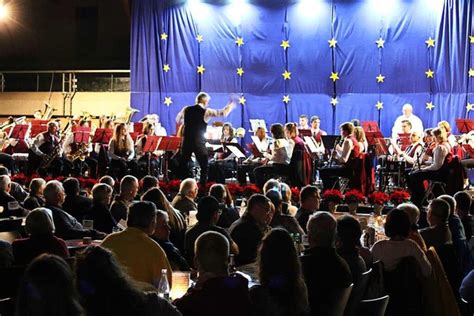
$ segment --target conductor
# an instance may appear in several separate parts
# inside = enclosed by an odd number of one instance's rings
[[[189,173],[188,167],[188,163],[191,158],[192,153],[194,153],[201,169],[200,176],[200,184],[205,185],[207,181],[208,167],[208,159],[207,150],[205,145],[206,141],[205,135],[208,121],[213,117],[226,116],[235,108],[235,103],[231,101],[222,109],[219,110],[206,108],[211,98],[206,92],[200,92],[195,99],[196,104],[192,106],[188,106],[182,109],[176,118],[177,123],[183,123],[181,150],[180,148],[181,155],[179,161],[180,179],[186,178]]]

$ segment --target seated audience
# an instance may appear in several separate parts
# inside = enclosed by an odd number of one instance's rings
[[[28,195],[28,193],[23,187],[23,186],[16,182],[12,181],[11,182],[11,188],[9,193],[20,203],[24,201]],[[7,168],[3,166],[0,166],[0,176],[5,175],[9,176],[9,173]]]
[[[25,222],[25,231],[30,237],[13,241],[12,246],[13,253],[15,260],[15,265],[25,265],[30,263],[33,259],[42,254],[45,253],[56,255],[63,258],[69,258],[69,252],[65,242],[61,239],[54,236],[55,227],[49,210],[45,208],[36,208],[27,215]]]
[[[88,316],[117,315],[140,315],[149,316],[153,315],[168,316],[177,316],[181,315],[177,309],[166,300],[158,296],[156,292],[144,292],[138,288],[136,283],[131,279],[120,265],[112,252],[100,246],[89,246],[85,251],[77,255],[76,272],[77,286],[84,308]]]
[[[169,217],[167,213],[161,210],[157,210],[157,218],[156,223],[155,230],[151,238],[157,242],[165,252],[169,262],[173,270],[184,271],[189,271],[190,267],[186,260],[179,250],[170,240],[170,234],[171,228],[169,222]]]
[[[2,240],[0,240],[0,269],[8,268],[12,266],[14,262],[14,258],[13,256],[11,244],[9,242]]]
[[[142,197],[142,201],[149,201],[154,203],[157,209],[165,211],[168,215],[169,223],[171,228],[170,237],[170,241],[182,252],[184,252],[184,237],[186,230],[186,224],[184,216],[180,212],[174,208],[168,200],[163,192],[158,188],[152,188],[145,193]]]
[[[196,180],[191,178],[187,178],[181,182],[179,192],[174,198],[172,202],[172,206],[178,210],[184,215],[188,215],[190,211],[197,211],[197,205],[195,201],[198,194],[199,189]]]
[[[428,206],[427,216],[427,220],[430,226],[419,231],[424,240],[428,248],[432,246],[436,248],[446,245],[453,245],[451,232],[448,226],[449,210],[449,205],[446,201],[439,199],[433,199]]]
[[[162,269],[167,269],[167,276],[171,286],[172,278],[172,271],[165,253],[161,247],[153,240],[148,236],[153,234],[156,224],[156,208],[154,204],[150,202],[135,202],[130,208],[127,223],[127,227],[124,231],[112,234],[106,237],[102,243],[102,246],[110,250],[116,255],[118,260],[127,271],[130,276],[137,281],[144,282],[156,286],[160,279]]]
[[[469,193],[465,191],[461,191],[454,194],[454,198],[456,202],[456,213],[461,220],[465,232],[466,240],[469,242],[471,239],[474,225],[474,221],[470,213],[471,203],[472,205],[472,199]]]
[[[99,183],[103,183],[107,184],[114,189],[114,193],[115,191],[115,179],[108,175],[104,175],[99,179]]]
[[[91,237],[94,239],[101,239],[105,237],[105,234],[93,229],[84,229],[81,223],[78,222],[77,219],[70,215],[62,209],[62,203],[63,205],[65,195],[63,186],[58,180],[52,180],[47,183],[44,190],[45,208],[51,210],[55,229],[55,235],[60,238],[67,239],[76,239],[86,237]]]
[[[298,234],[303,235],[304,233],[303,229],[300,226],[297,221],[293,216],[287,215],[282,214],[282,208],[283,202],[282,197],[280,192],[274,190],[270,190],[270,191],[266,193],[266,197],[269,198],[272,203],[274,208],[272,220],[269,225],[274,228],[277,227],[281,227],[287,230],[291,234]]]
[[[194,253],[194,245],[197,238],[206,231],[215,231],[225,236],[229,243],[231,253],[236,254],[238,253],[238,248],[229,235],[226,230],[216,225],[220,215],[219,203],[213,196],[208,196],[201,199],[198,204],[198,211],[196,215],[198,222],[187,231],[185,235],[185,254],[189,264],[193,267]]]
[[[68,264],[62,259],[54,255],[43,254],[32,261],[26,270],[20,285],[19,292],[16,302],[16,315],[21,316],[42,315],[81,316],[85,315],[79,301],[79,297],[74,286],[74,276]]]
[[[113,232],[117,228],[117,224],[110,211],[108,206],[109,206],[112,198],[113,190],[109,185],[103,183],[95,184],[92,190],[92,198],[93,196],[92,206],[87,210],[85,218],[89,220],[93,220],[94,228],[102,232],[109,234]]]
[[[301,258],[302,269],[308,291],[308,298],[311,311],[311,315],[331,315],[333,304],[332,302],[335,295],[348,287],[352,284],[352,279],[350,269],[348,265],[342,257],[337,254],[335,246],[336,238],[336,221],[333,215],[327,212],[318,211],[310,218],[307,225],[308,237],[310,247]]]
[[[237,220],[240,216],[238,212],[234,207],[226,205],[227,194],[226,187],[221,184],[213,184],[209,190],[209,195],[215,198],[219,203],[221,212],[222,212],[216,225],[225,228],[229,228],[231,224]]]
[[[74,217],[79,221],[82,222],[82,221],[86,215],[86,212],[91,208],[92,204],[92,200],[89,198],[80,195],[80,184],[77,178],[70,177],[66,179],[63,183],[64,190],[66,195],[62,208],[68,213]]]
[[[307,223],[311,215],[318,211],[320,206],[320,201],[321,199],[319,190],[316,186],[312,186],[308,185],[303,188],[300,193],[300,207],[297,212],[295,216],[299,224],[303,229],[306,234],[306,229]]]
[[[11,181],[9,175],[0,175],[0,206],[4,209],[0,214],[0,218],[7,218],[11,216],[16,216],[21,217],[26,215],[27,210],[22,207],[19,201],[18,201],[10,194],[11,188]]]
[[[242,217],[232,224],[229,230],[231,237],[236,243],[240,252],[235,258],[237,266],[255,262],[257,255],[257,251],[260,246],[263,237],[271,228],[269,225],[273,217],[270,199],[261,194],[254,194],[249,199],[246,210]]]
[[[260,285],[254,286],[250,291],[250,296],[256,315],[280,316],[292,315],[296,316],[309,315],[309,308],[307,290],[303,277],[300,264],[293,240],[286,230],[278,228],[273,228],[264,238],[258,255],[259,277]]]
[[[195,246],[196,251],[195,260],[199,275],[196,283],[194,287],[189,289],[187,293],[181,298],[174,302],[177,307],[184,316],[192,315],[201,316],[234,316],[251,315],[251,308],[248,293],[248,281],[243,277],[238,274],[232,275],[228,274],[229,244],[227,238],[221,234],[213,231],[208,231],[197,238]]]
[[[128,209],[134,200],[137,194],[139,186],[137,178],[128,174],[127,176],[123,177],[120,183],[120,195],[116,196],[114,201],[111,206],[110,210],[112,215],[117,223],[118,223],[122,220],[126,221],[127,219]]]
[[[159,188],[159,181],[157,177],[149,175],[147,175],[140,180],[140,189],[141,195],[142,195],[150,189],[155,188]]]
[[[425,252],[427,251],[427,247],[425,243],[418,230],[418,223],[420,215],[420,211],[417,206],[411,203],[402,203],[397,206],[397,208],[405,212],[409,216],[410,224],[410,229],[408,239],[412,240],[417,243],[421,250]]]
[[[283,200],[283,204],[282,213],[288,215],[295,216],[298,210],[298,208],[292,204],[292,193],[291,189],[288,184],[284,183],[281,183],[281,192]],[[305,227],[301,226],[303,230],[307,229]]]
[[[361,239],[362,231],[361,226],[358,220],[354,216],[346,215],[337,219],[337,252],[346,262],[349,266],[354,283],[356,283],[359,278],[367,269],[365,262],[359,253],[360,237]]]
[[[266,194],[268,191],[273,190],[281,191],[281,184],[277,179],[273,179],[273,178],[266,181],[263,187],[263,194]]]
[[[43,192],[46,184],[45,180],[41,178],[35,178],[30,181],[29,188],[29,194],[23,203],[24,207],[28,210],[32,210],[36,208],[44,206]]]
[[[372,251],[375,261],[380,260],[383,262],[385,271],[390,271],[394,270],[402,259],[406,257],[413,257],[418,262],[422,275],[427,276],[431,275],[431,265],[426,256],[419,246],[412,240],[408,239],[410,228],[410,222],[408,214],[402,210],[398,209],[393,209],[388,213],[384,227],[386,236],[390,239],[377,241],[372,248]]]

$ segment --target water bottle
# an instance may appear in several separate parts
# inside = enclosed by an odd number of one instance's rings
[[[235,259],[234,254],[230,254],[229,257],[229,274],[231,274],[237,272],[236,266],[235,263]]]
[[[158,284],[158,295],[161,297],[167,299],[165,300],[169,300],[170,287],[169,284],[167,277],[167,269],[162,269],[161,272],[161,276],[160,280]]]

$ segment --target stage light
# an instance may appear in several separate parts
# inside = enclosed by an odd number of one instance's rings
[[[296,5],[296,10],[297,8],[298,15],[305,19],[317,17],[319,15],[320,15],[324,8],[323,4],[321,0],[300,0]],[[298,21],[301,22],[305,22],[303,21]]]
[[[8,9],[7,5],[2,2],[0,2],[0,22],[1,20],[5,20],[9,17],[10,13],[9,8]]]
[[[188,0],[187,3],[187,4],[192,10],[197,9],[199,8],[202,3],[201,4],[201,0]]]
[[[386,16],[388,15],[395,10],[401,0],[368,0],[368,4],[373,12],[379,14]]]
[[[251,6],[248,2],[247,0],[231,0],[224,11],[226,15],[233,24],[237,26],[241,23],[243,17],[247,15],[250,11]]]

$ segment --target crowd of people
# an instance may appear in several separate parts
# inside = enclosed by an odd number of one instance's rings
[[[139,180],[129,174],[118,182],[106,175],[87,193],[76,178],[66,178],[63,182],[32,179],[28,193],[22,192],[6,173],[0,176],[0,203],[4,209],[1,217],[24,216],[24,236],[10,243],[0,240],[0,265],[3,270],[13,266],[26,266],[16,301],[16,315],[333,315],[338,308],[347,315],[356,315],[360,299],[389,293],[393,302],[387,309],[387,315],[417,315],[434,310],[450,311],[440,315],[456,315],[467,310],[461,299],[474,303],[474,276],[471,253],[473,219],[471,215],[472,197],[467,191],[460,191],[453,196],[443,195],[430,201],[426,212],[411,203],[400,204],[388,212],[384,226],[384,237],[371,246],[362,242],[367,223],[361,222],[357,216],[336,213],[321,201],[321,191],[315,186],[304,186],[294,206],[286,184],[274,179],[268,180],[263,187],[263,193],[252,194],[238,209],[224,184],[213,184],[207,192],[199,191],[198,183],[192,178],[181,181],[179,193],[170,200],[159,187],[159,180],[151,175]],[[169,302],[158,289],[164,275],[173,288],[173,271],[190,271],[194,283],[185,295]],[[394,289],[403,285],[412,288],[404,294],[417,299],[412,305],[395,304],[402,294]],[[68,249],[67,240],[98,240],[81,251]],[[407,269],[402,267],[409,266],[418,272],[405,279]],[[256,275],[250,276],[245,271],[248,266],[255,266]],[[370,283],[361,290],[364,278],[371,273]],[[88,220],[94,227],[85,227]],[[189,224],[194,216],[197,222]]]

